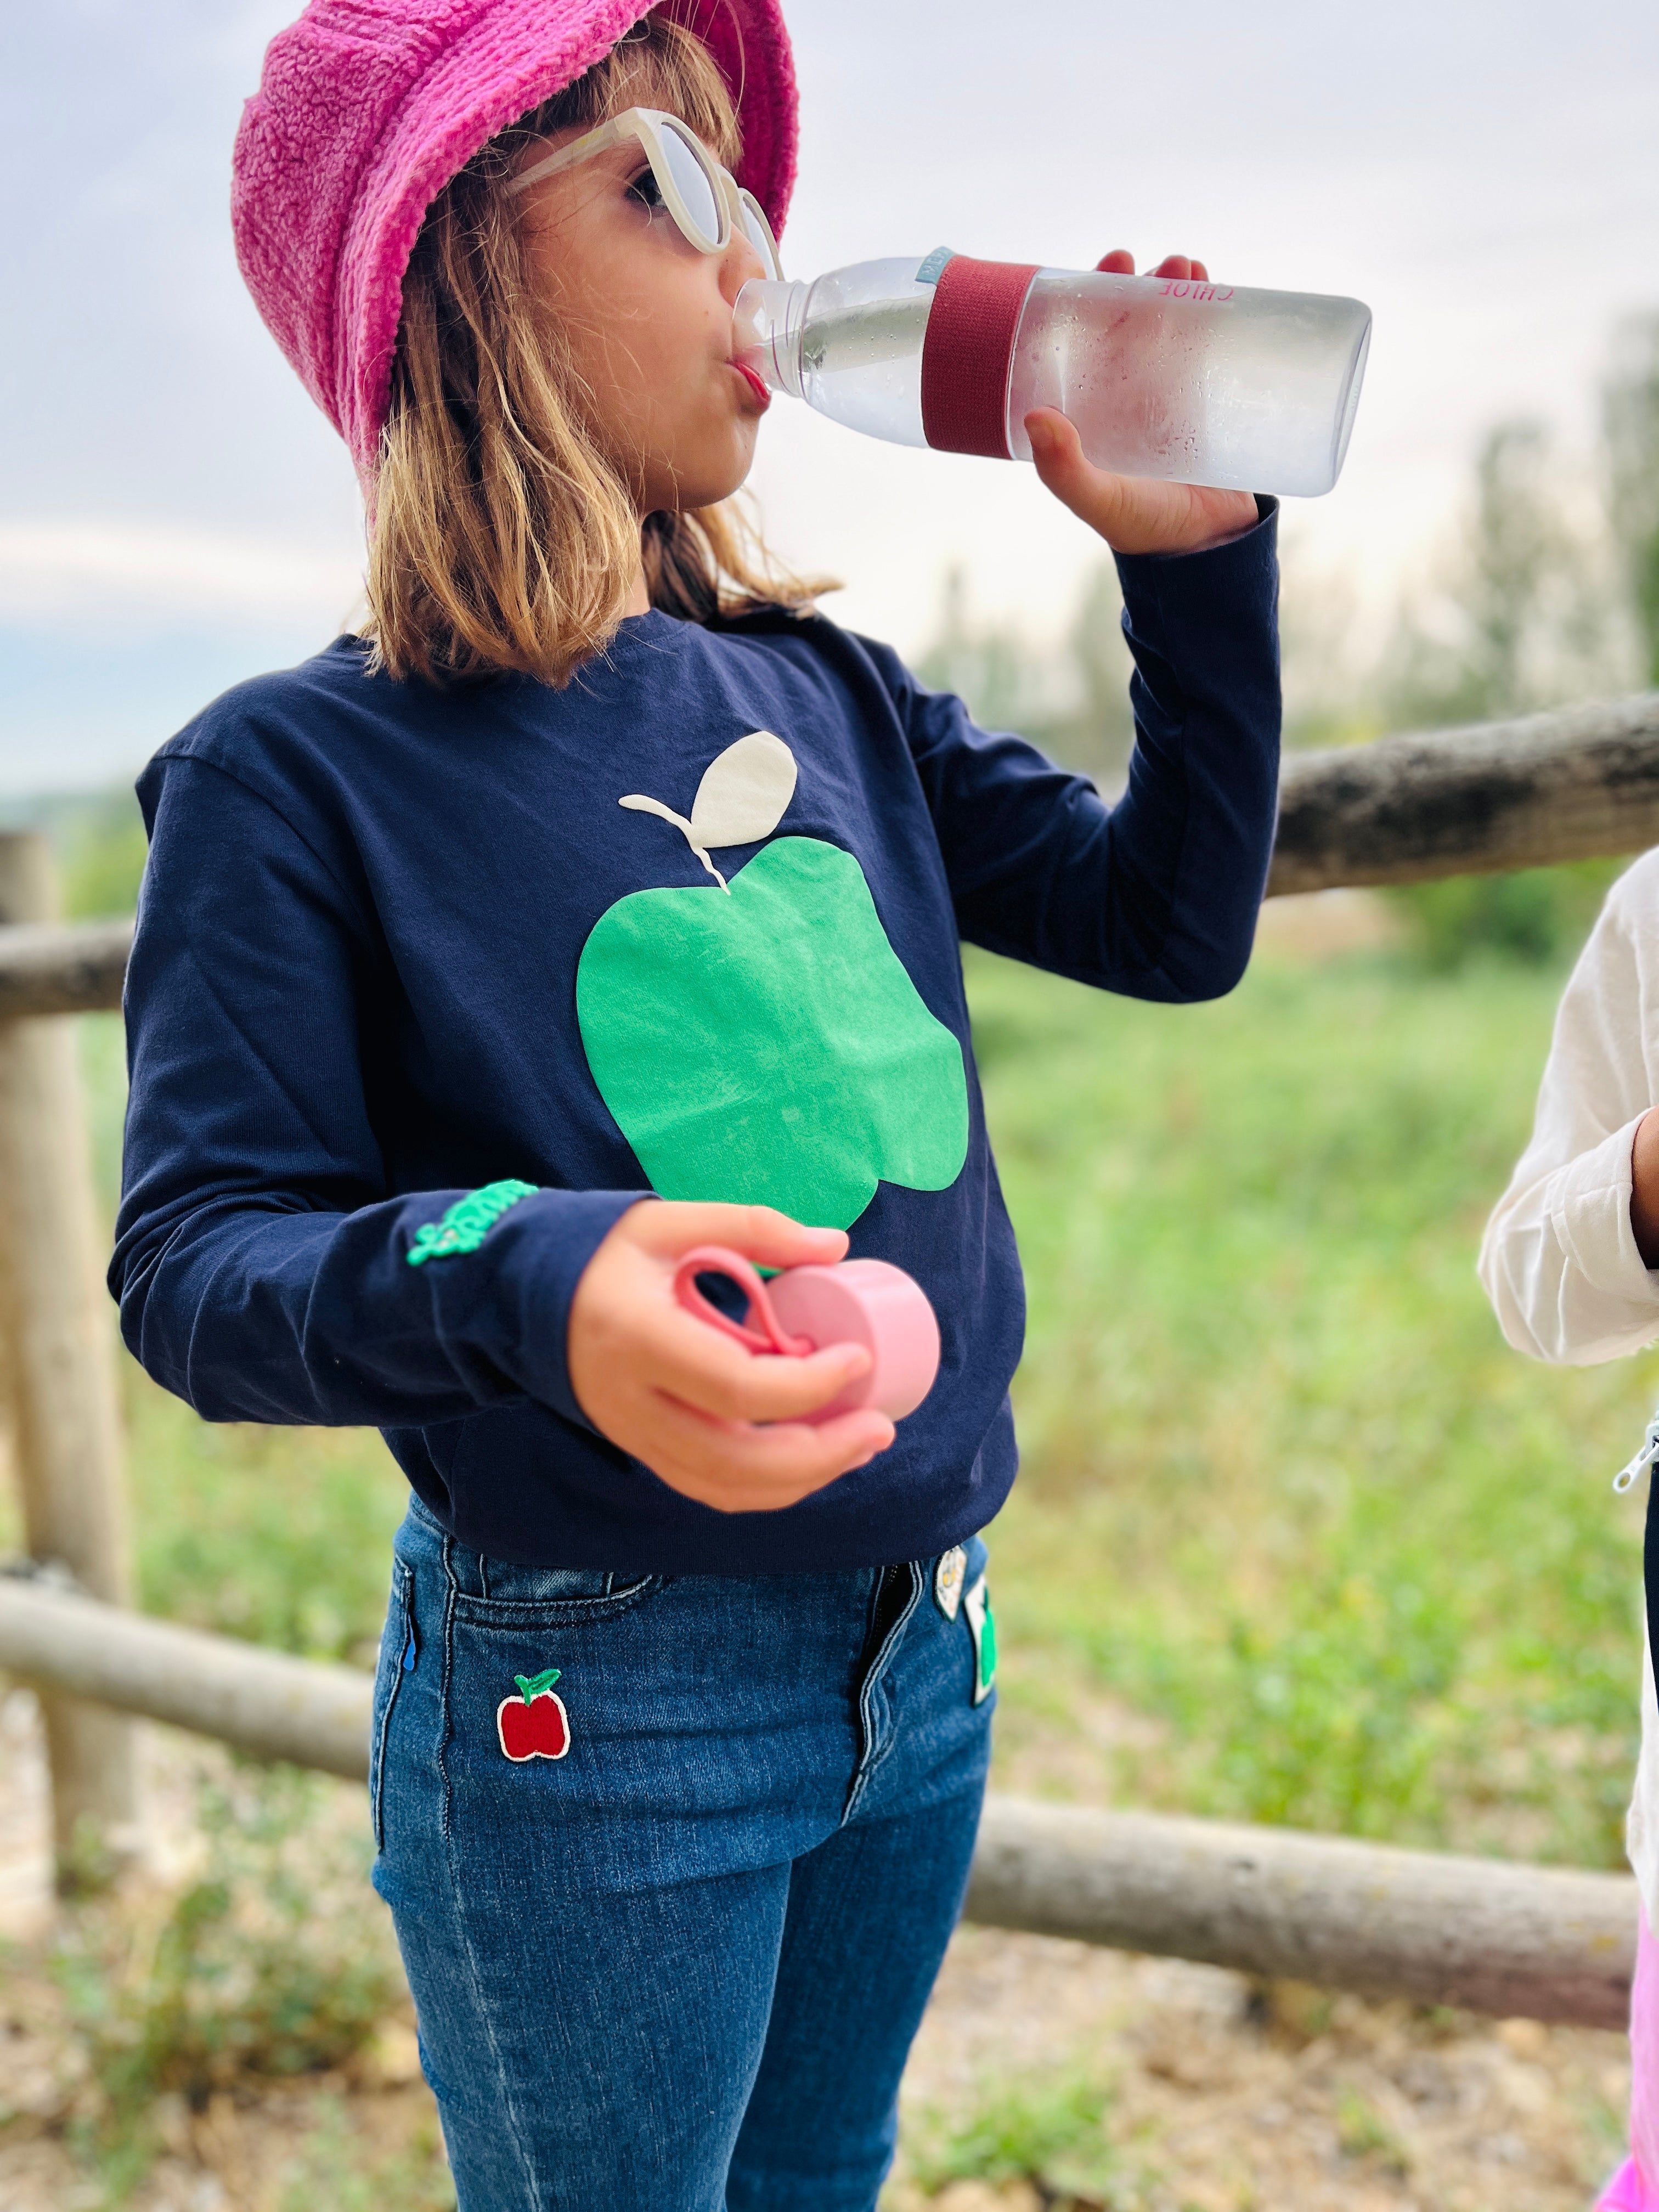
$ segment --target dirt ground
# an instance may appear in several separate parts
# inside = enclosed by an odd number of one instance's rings
[[[1616,2158],[1629,2071],[1621,2037],[1417,2014],[1284,1985],[1260,1990],[1216,1969],[1121,1955],[1062,1942],[965,1928],[956,1939],[913,2057],[903,2096],[910,2140],[935,2142],[1019,2086],[1085,2076],[1106,2090],[1104,2130],[1116,2151],[1111,2193],[1088,2200],[1121,2212],[1581,2212]],[[444,2203],[441,2153],[407,2009],[398,2008],[350,2069],[286,2087],[216,2094],[200,2112],[169,2099],[157,2114],[161,2156],[131,2201],[139,2212],[420,2212]],[[17,1692],[0,1705],[0,2212],[95,2212],[104,2196],[70,2147],[72,2119],[86,2101],[85,2066],[48,1961],[55,1917],[48,1884],[44,1775],[33,1699]],[[154,1838],[149,1886],[175,1882],[190,1859],[187,1777],[201,1748],[158,1730],[148,1733],[147,1759]],[[1025,2181],[954,2180],[930,2199],[905,2174],[903,2157],[884,2203],[894,2212],[1033,2212],[1058,2200]],[[338,1813],[355,1817],[355,1795],[341,1786]]]
[[[908,2104],[968,2105],[999,2072],[1102,2066],[1114,2086],[1107,2126],[1124,2154],[1123,2202],[1154,2212],[1555,2212],[1588,2206],[1613,2160],[1629,2075],[1622,2038],[1589,2032],[1548,2030],[1529,2021],[1424,2021],[1402,2007],[1376,2007],[1288,1986],[1257,1992],[1221,1971],[1097,1951],[1078,1945],[966,1928],[958,1934],[915,2053],[905,2090]],[[1036,2190],[955,2183],[933,2202],[955,2212],[1043,2203]],[[908,2212],[923,2200],[900,2184],[891,2192],[895,2212]]]

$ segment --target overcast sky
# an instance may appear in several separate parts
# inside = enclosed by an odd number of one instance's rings
[[[1198,252],[1235,282],[1358,294],[1376,314],[1370,367],[1346,471],[1335,493],[1293,517],[1307,562],[1347,568],[1376,600],[1416,574],[1455,505],[1481,428],[1516,412],[1549,416],[1588,452],[1595,375],[1620,316],[1659,304],[1659,9],[1651,0],[1404,0],[1364,10],[1310,0],[1168,0],[1157,9],[1072,0],[995,8],[978,0],[793,0],[803,106],[802,170],[784,251],[791,275],[945,243],[988,256],[1086,267],[1109,246]],[[294,11],[290,0],[54,0],[47,9],[9,9],[0,38],[0,296],[7,304],[0,412],[0,795],[125,777],[193,708],[238,676],[300,657],[328,638],[355,600],[362,530],[345,454],[261,328],[235,273],[226,212],[228,150],[265,40]],[[755,483],[780,550],[848,581],[840,616],[915,652],[931,629],[945,568],[963,563],[978,608],[1057,632],[1100,546],[1020,468],[875,446],[780,401],[767,421]]]

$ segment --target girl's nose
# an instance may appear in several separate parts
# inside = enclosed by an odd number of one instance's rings
[[[763,277],[768,273],[761,254],[740,227],[734,222],[731,237],[720,257],[720,289],[728,304],[734,304],[743,284],[753,278]]]

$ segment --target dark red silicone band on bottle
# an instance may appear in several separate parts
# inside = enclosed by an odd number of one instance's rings
[[[926,329],[921,364],[921,404],[925,441],[933,449],[1010,459],[1006,434],[1006,400],[1012,351],[1021,311],[1038,265],[1006,264],[956,255],[947,263],[938,281]]]

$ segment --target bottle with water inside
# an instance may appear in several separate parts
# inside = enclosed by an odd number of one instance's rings
[[[739,359],[769,386],[853,428],[897,443],[1030,460],[1024,418],[1036,407],[1059,408],[1077,427],[1088,459],[1114,472],[1255,491],[1316,496],[1332,489],[1343,464],[1359,395],[1370,330],[1370,310],[1353,299],[1243,289],[1223,283],[984,262],[942,250],[922,261],[886,258],[840,269],[808,283],[751,280],[735,304]]]

